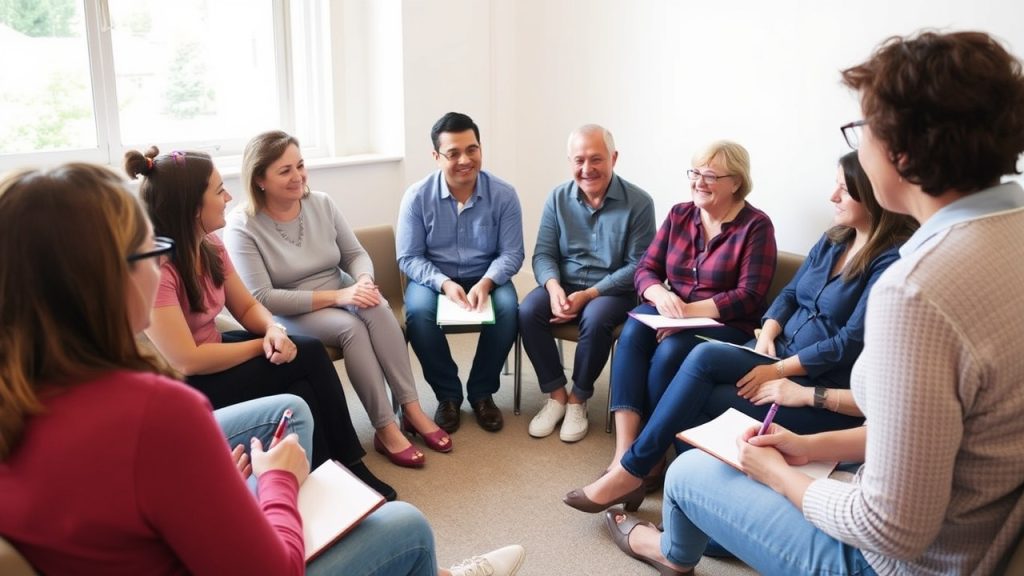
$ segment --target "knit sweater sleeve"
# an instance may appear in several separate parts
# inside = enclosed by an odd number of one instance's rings
[[[913,285],[904,283],[902,275],[886,275],[876,283],[869,302],[866,323],[869,329],[864,349],[853,374],[858,403],[869,417],[865,458],[858,484],[844,484],[827,480],[814,481],[804,495],[804,516],[827,533],[866,552],[906,561],[919,556],[938,535],[950,500],[954,466],[963,433],[962,407],[958,399],[958,385],[975,386],[980,377],[972,357],[973,351],[963,344],[963,335],[935,305]],[[913,335],[929,335],[926,341],[892,326],[913,327]]]

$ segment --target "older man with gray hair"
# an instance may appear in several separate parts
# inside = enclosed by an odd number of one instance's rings
[[[546,437],[562,422],[559,438],[566,442],[576,442],[588,432],[587,401],[594,393],[594,383],[608,359],[616,326],[623,322],[636,301],[633,283],[635,268],[655,234],[653,201],[647,193],[613,173],[618,155],[611,132],[600,126],[588,123],[569,134],[567,155],[574,178],[554,188],[545,204],[533,258],[533,267],[538,286],[521,302],[519,310],[519,328],[525,350],[536,371],[541,390],[551,396],[530,423],[529,434],[535,437]],[[565,389],[567,382],[550,326],[560,323],[578,323],[580,332],[573,367],[573,384],[570,392]]]

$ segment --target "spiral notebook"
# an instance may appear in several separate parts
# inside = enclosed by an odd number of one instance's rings
[[[333,460],[328,460],[312,471],[301,486],[298,495],[298,509],[302,520],[306,563],[310,562],[325,549],[340,539],[385,502],[385,498],[356,477],[348,470]]]

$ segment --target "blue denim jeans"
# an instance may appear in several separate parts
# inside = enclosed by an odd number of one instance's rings
[[[698,563],[710,536],[761,574],[812,575],[845,575],[868,576],[876,574],[859,550],[841,542],[815,527],[782,495],[700,450],[691,450],[678,457],[669,468],[664,489],[662,551],[670,561],[683,566],[692,566]]]
[[[438,570],[433,534],[427,521],[420,511],[411,505],[403,502],[389,502],[372,514],[307,566],[306,574],[311,576],[328,575],[363,576],[435,576]]]
[[[627,313],[636,301],[633,295],[600,296],[587,303],[575,321],[579,328],[579,336],[573,364],[573,394],[581,400],[588,400],[594,393],[594,383],[606,364],[614,341],[613,335],[615,328],[627,318]],[[519,328],[523,343],[523,347],[536,371],[541,390],[546,394],[563,387],[567,383],[556,344],[552,333],[550,295],[544,287],[538,287],[529,293],[519,307]],[[582,287],[564,286],[566,294],[586,288]]]
[[[749,340],[749,335],[737,329],[728,326],[681,331],[669,336],[659,343],[656,339],[656,331],[635,319],[629,318],[625,324],[617,346],[615,364],[612,368],[612,411],[626,409],[639,413],[644,420],[649,418],[683,361],[694,347],[706,341],[696,337],[700,335],[723,341],[741,343]],[[643,304],[633,309],[636,314],[657,314],[656,308],[649,304]]]
[[[452,357],[445,334],[436,321],[438,292],[429,287],[410,281],[405,292],[407,331],[409,341],[421,364],[425,379],[434,391],[438,401],[454,401],[460,404],[464,398],[457,366]],[[500,373],[517,335],[518,298],[514,286],[509,282],[495,288],[490,295],[495,313],[495,324],[484,325],[481,331],[474,359],[466,385],[466,395],[470,402],[489,397],[499,390],[500,382]],[[467,291],[479,280],[455,280]]]
[[[672,444],[676,433],[714,418],[733,407],[757,419],[764,419],[770,405],[757,406],[737,395],[735,383],[755,366],[774,362],[751,352],[722,344],[705,342],[695,347],[678,370],[638,437],[622,459],[622,466],[633,475],[644,477],[661,458]],[[808,407],[780,407],[774,421],[799,434],[806,434],[848,428],[860,425],[863,419]],[[814,386],[813,380],[803,377],[793,377],[793,381],[804,386]],[[678,442],[679,449],[689,449],[688,445]]]
[[[259,438],[265,449],[269,447],[284,410],[289,408],[294,412],[286,433],[297,433],[299,443],[305,450],[308,458],[312,458],[313,450],[313,416],[308,406],[300,397],[289,394],[278,394],[238,403],[214,411],[213,415],[224,434],[230,450],[239,445],[244,446],[246,454],[250,454],[250,440],[254,437]],[[247,480],[251,492],[256,493],[256,476],[250,476]]]

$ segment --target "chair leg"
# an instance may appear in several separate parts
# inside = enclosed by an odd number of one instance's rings
[[[564,372],[565,369],[564,355],[563,344],[563,340],[559,339],[556,339],[559,357],[560,366],[561,366]]]
[[[605,432],[609,434],[612,432],[612,413],[611,408],[612,388],[612,379],[609,374],[609,381],[607,399]],[[609,367],[610,371],[614,363],[616,342],[613,342],[611,350]]]
[[[521,412],[521,386],[522,364],[522,344],[521,337],[517,336],[515,341],[514,354],[514,365],[515,371],[514,378],[514,414],[518,416]]]
[[[507,357],[506,358],[504,362],[502,374],[507,376],[511,374],[509,367],[509,361]]]

